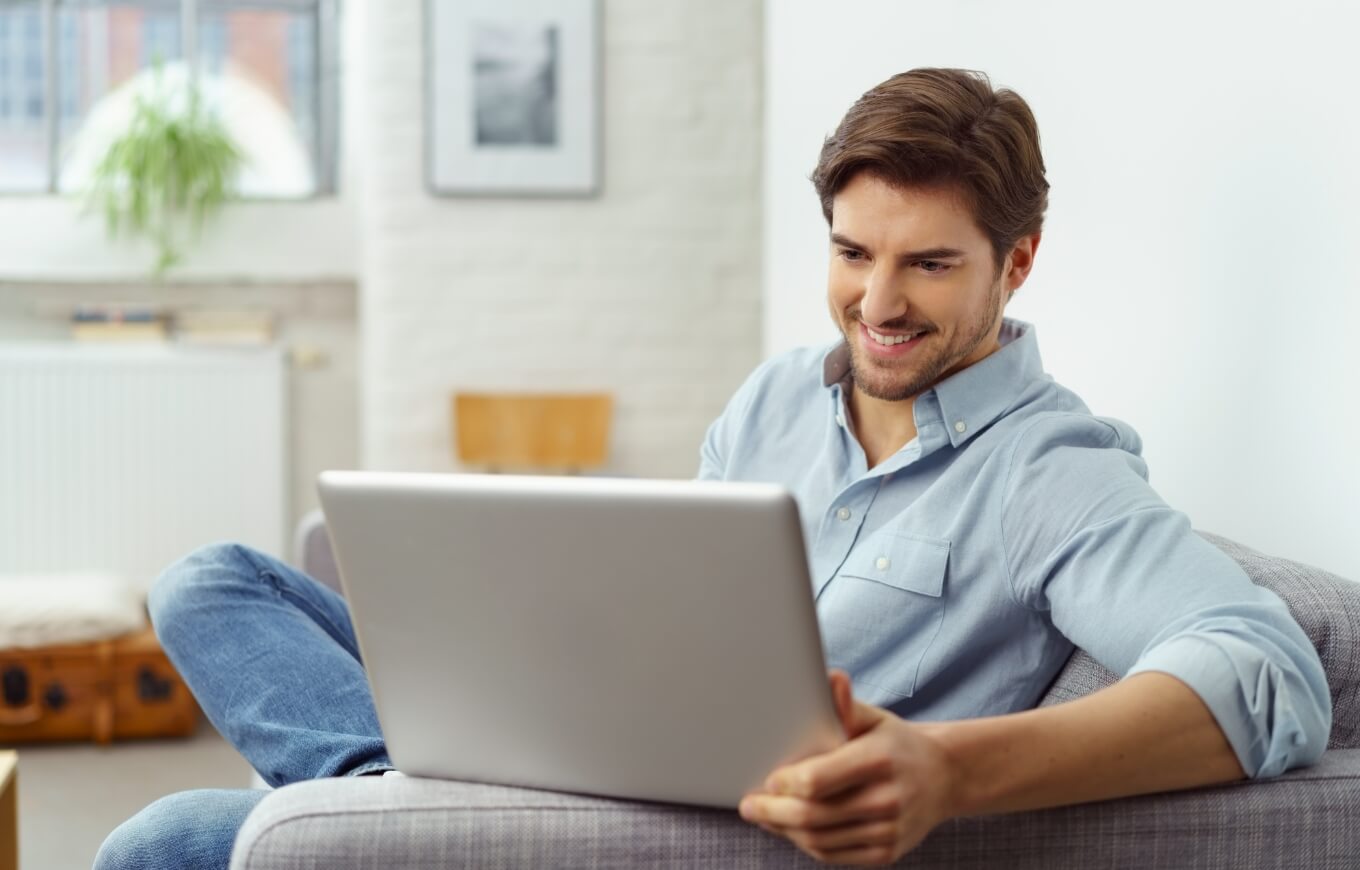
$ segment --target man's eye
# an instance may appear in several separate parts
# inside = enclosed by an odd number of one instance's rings
[[[848,261],[857,261],[863,258],[863,253],[859,251],[848,249],[844,249],[839,252],[839,256]]]
[[[939,263],[941,262],[928,260],[917,263],[925,272],[933,274],[945,271],[949,268],[947,264]]]

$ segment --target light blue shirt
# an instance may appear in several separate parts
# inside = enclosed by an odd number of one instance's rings
[[[1044,373],[1033,326],[1009,319],[1002,324],[1001,349],[922,393],[913,406],[918,437],[871,470],[847,412],[848,350],[845,345],[786,353],[765,362],[751,375],[709,430],[701,452],[700,478],[779,483],[798,500],[827,663],[850,672],[857,696],[911,719],[942,720],[1003,714],[1035,707],[1077,645],[1118,675],[1162,671],[1187,683],[1209,707],[1250,777],[1271,776],[1315,761],[1325,749],[1332,719],[1329,691],[1318,655],[1277,594],[1253,584],[1236,562],[1193,532],[1186,516],[1168,507],[1148,483],[1139,435],[1122,421],[1092,415],[1079,397]]]

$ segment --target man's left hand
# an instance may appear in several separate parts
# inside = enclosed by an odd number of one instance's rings
[[[829,674],[837,709],[849,740],[837,749],[775,770],[766,780],[763,791],[748,794],[740,804],[741,817],[793,842],[798,848],[819,860],[839,864],[879,865],[892,863],[920,843],[934,827],[950,817],[953,779],[949,761],[940,745],[925,735],[923,727],[905,721],[885,710],[858,702],[852,698],[849,676],[835,669]]]

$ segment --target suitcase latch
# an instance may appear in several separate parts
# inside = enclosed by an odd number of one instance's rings
[[[171,680],[158,677],[150,667],[142,667],[138,673],[138,696],[142,701],[151,702],[165,701],[170,698],[173,687]]]
[[[3,687],[3,696],[5,704],[12,707],[21,707],[29,704],[29,678],[26,670],[22,666],[13,665],[5,670],[0,680]]]

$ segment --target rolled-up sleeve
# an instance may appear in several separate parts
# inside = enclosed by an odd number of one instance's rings
[[[1014,458],[1002,519],[1013,591],[1024,605],[1048,613],[1056,629],[1106,667],[1124,676],[1151,671],[1168,673],[1191,687],[1209,708],[1249,777],[1266,777],[1315,762],[1325,749],[1331,727],[1331,697],[1318,654],[1281,599],[1269,590],[1255,585],[1236,562],[1193,531],[1185,515],[1167,507],[1147,483],[1135,434],[1094,429],[1086,424],[1044,426]]]

